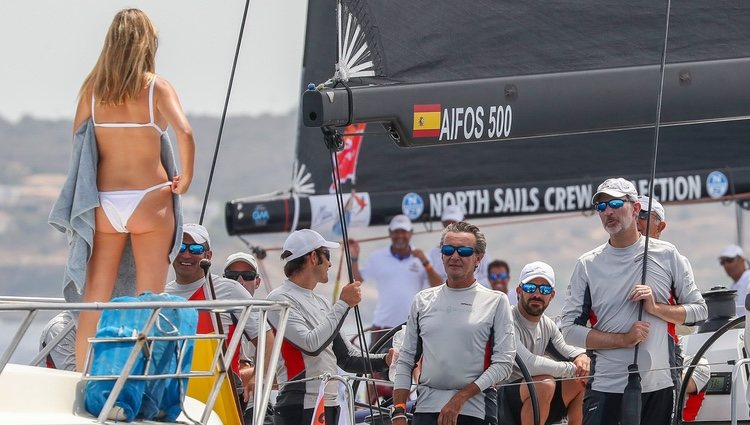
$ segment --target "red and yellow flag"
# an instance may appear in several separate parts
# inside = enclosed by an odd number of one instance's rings
[[[422,137],[439,137],[441,122],[441,104],[415,104],[413,107],[414,114],[413,129],[413,137],[417,138]]]

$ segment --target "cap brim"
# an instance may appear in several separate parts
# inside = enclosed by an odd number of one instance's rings
[[[402,225],[395,225],[397,226],[389,227],[389,231],[402,230],[409,232],[407,231],[411,231],[414,230],[410,227],[409,227]]]
[[[532,280],[536,278],[544,278],[547,282],[548,284],[554,288],[555,286],[554,282],[550,282],[548,276],[541,274],[535,274],[525,278],[524,280],[521,280],[521,283],[524,284],[528,283]]]
[[[326,241],[320,246],[333,249],[336,249],[340,247],[340,244],[336,242],[328,241]]]
[[[592,203],[596,201],[596,200],[600,195],[605,194],[615,197],[621,197],[628,196],[628,194],[614,189],[605,189],[600,191],[596,192],[592,198]]]

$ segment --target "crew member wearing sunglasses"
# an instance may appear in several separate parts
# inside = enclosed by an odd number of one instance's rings
[[[552,267],[540,260],[523,266],[520,276],[520,284],[515,288],[519,301],[517,306],[512,307],[515,329],[517,353],[529,369],[540,404],[540,423],[556,423],[566,417],[570,425],[580,425],[582,421],[582,409],[583,395],[590,362],[584,349],[566,344],[559,329],[553,320],[544,314],[550,302],[555,296],[555,275]],[[526,385],[511,385],[502,387],[499,392],[499,405],[502,406],[500,423],[514,423],[520,425],[533,425],[533,413],[529,390]],[[522,375],[515,365],[509,382],[521,383]],[[569,380],[555,381],[554,378],[571,378],[581,376],[581,380]],[[554,350],[560,357],[556,358],[548,354]]]
[[[242,252],[237,252],[227,257],[224,267],[224,277],[239,282],[250,294],[254,296],[256,290],[259,286],[261,282],[257,260],[253,255]]]
[[[203,259],[211,260],[212,254],[209,233],[204,226],[191,223],[183,225],[183,238],[179,253],[173,262],[173,266],[175,273],[175,280],[167,283],[165,291],[171,294],[181,296],[189,300],[206,300],[213,299],[214,292],[216,300],[247,300],[252,298],[249,292],[232,280],[212,274],[213,292],[199,263]],[[242,354],[238,350],[233,356],[232,365],[233,379],[245,401],[249,400],[252,396],[251,388],[253,383],[249,378],[249,374],[244,372],[252,363],[248,356]],[[243,343],[248,341],[257,348],[259,314],[252,312],[243,330]],[[221,329],[230,339],[235,331],[236,315],[232,312],[221,313]],[[213,325],[214,321],[208,312],[199,312],[198,333],[204,334],[217,332]],[[269,330],[266,334],[265,357],[264,362],[268,366],[273,342],[273,333]]]
[[[287,279],[267,296],[269,300],[286,302],[291,305],[276,377],[280,387],[275,407],[274,425],[303,425],[320,422],[336,425],[340,412],[337,399],[338,387],[337,381],[329,381],[323,390],[324,409],[323,418],[317,420],[318,395],[321,383],[317,380],[298,382],[298,378],[315,377],[325,374],[338,374],[338,366],[347,372],[362,373],[387,370],[393,357],[393,349],[386,354],[370,354],[369,359],[355,348],[342,336],[341,327],[350,309],[357,306],[361,300],[361,282],[355,281],[343,286],[338,299],[332,306],[327,299],[312,291],[321,283],[328,283],[328,274],[331,264],[329,250],[339,248],[339,243],[325,240],[321,235],[311,229],[303,229],[290,233],[283,245],[281,258],[284,262],[284,273]],[[279,311],[269,311],[268,321],[275,329],[282,325]]]
[[[689,263],[672,244],[649,237],[646,280],[642,280],[645,238],[639,232],[636,224],[641,207],[635,186],[624,178],[613,178],[602,182],[591,200],[609,239],[604,244],[582,255],[575,265],[562,315],[561,329],[567,343],[591,350],[593,367],[584,398],[583,413],[585,423],[591,425],[618,423],[624,407],[638,403],[629,397],[623,402],[626,387],[635,388],[628,381],[628,366],[633,363],[634,347],[639,344],[638,364],[641,374],[641,424],[670,424],[674,395],[671,368],[677,364],[674,337],[671,324],[691,324],[707,318],[707,307],[696,285]],[[638,318],[641,304],[643,309],[642,320]]]
[[[494,260],[488,264],[488,273],[487,275],[492,289],[503,292],[508,296],[509,302],[512,305],[516,305],[518,301],[516,291],[510,287],[510,271],[508,263],[503,260]]]
[[[393,425],[406,425],[406,402],[409,396],[414,366],[421,355],[421,372],[418,379],[419,389],[412,423],[416,425],[438,424],[465,425],[497,423],[497,394],[494,385],[507,379],[510,375],[515,355],[515,343],[514,328],[507,298],[503,293],[489,289],[478,283],[474,273],[486,251],[486,240],[479,228],[464,221],[447,225],[441,236],[442,261],[447,274],[446,284],[420,291],[413,300],[399,357],[396,366],[392,420]]]

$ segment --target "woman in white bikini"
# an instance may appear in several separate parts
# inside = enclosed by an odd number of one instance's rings
[[[108,31],[102,51],[95,66],[82,85],[74,123],[74,132],[89,119],[94,123],[98,157],[97,182],[101,206],[95,210],[95,229],[93,251],[88,264],[83,298],[85,302],[110,301],[122,255],[128,236],[131,240],[136,270],[136,293],[147,291],[163,293],[169,266],[168,256],[174,240],[176,228],[172,193],[181,194],[187,191],[193,177],[194,143],[191,127],[174,90],[168,82],[155,74],[155,56],[157,48],[157,32],[148,17],[139,9],[126,9],[117,13]],[[161,161],[161,139],[168,125],[172,125],[177,138],[182,173],[170,181]],[[88,347],[87,338],[94,336],[99,316],[99,312],[82,312],[79,319],[76,344],[76,363],[78,371],[82,369]]]

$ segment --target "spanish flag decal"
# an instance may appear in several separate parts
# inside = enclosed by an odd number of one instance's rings
[[[414,106],[413,137],[417,138],[424,137],[439,137],[440,133],[441,117],[441,104],[415,104]]]

